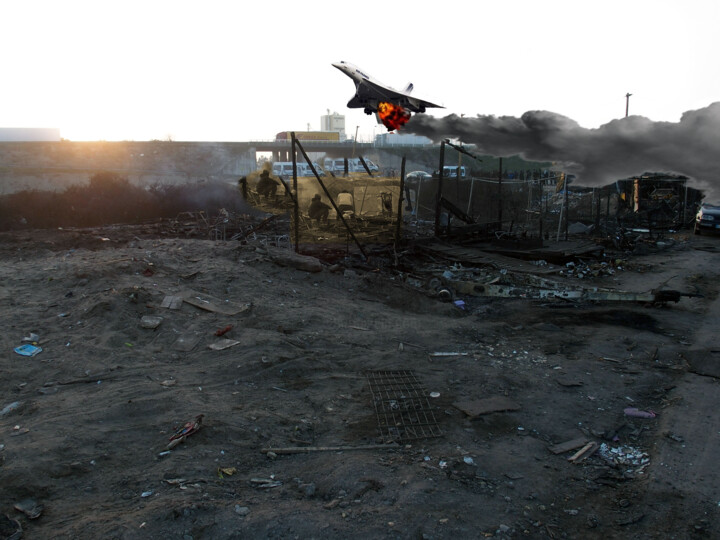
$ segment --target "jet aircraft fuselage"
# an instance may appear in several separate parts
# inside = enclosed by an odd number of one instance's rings
[[[393,104],[415,113],[424,113],[427,108],[442,108],[442,106],[411,96],[413,85],[409,84],[401,92],[381,83],[353,64],[342,61],[331,64],[344,73],[354,81],[356,88],[355,96],[346,104],[350,108],[363,108],[366,114],[377,113],[379,103],[384,102]]]

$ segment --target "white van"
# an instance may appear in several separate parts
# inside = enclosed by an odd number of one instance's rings
[[[292,162],[275,162],[272,166],[272,174],[276,176],[288,177],[292,177],[293,173],[293,166]]]
[[[345,170],[345,162],[344,158],[334,158],[336,159],[326,158],[324,162],[326,171],[330,171],[337,175],[338,174],[344,174]],[[347,158],[348,166],[348,172],[353,173],[357,172],[361,173],[366,172],[359,158]],[[371,173],[375,173],[379,171],[379,167],[370,160],[368,159],[364,159],[366,164]]]
[[[280,176],[284,178],[292,178],[293,174],[293,166],[292,162],[274,162],[272,169],[272,174],[276,176]],[[308,164],[304,162],[296,162],[297,170],[297,176],[299,177],[314,176],[312,170]],[[313,162],[313,165],[320,176],[325,175],[322,169],[317,163]]]

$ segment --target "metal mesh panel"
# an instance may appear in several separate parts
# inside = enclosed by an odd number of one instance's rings
[[[418,380],[412,371],[406,370],[397,371],[370,371],[366,373],[373,398],[380,434],[386,441],[403,442],[427,438],[439,437],[442,433],[436,421],[432,407],[428,399],[428,392]]]

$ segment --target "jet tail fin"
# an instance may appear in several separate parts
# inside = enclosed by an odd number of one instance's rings
[[[403,92],[409,94],[411,93],[414,88],[414,87],[413,83],[408,83],[404,89]]]

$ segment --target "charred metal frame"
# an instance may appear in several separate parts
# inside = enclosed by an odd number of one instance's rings
[[[459,145],[455,145],[446,139],[441,142],[439,167],[438,176],[438,184],[436,196],[436,203],[435,226],[434,232],[435,236],[440,236],[440,219],[443,208],[448,211],[456,217],[468,224],[474,224],[475,220],[457,206],[443,196],[444,165],[445,159],[445,146],[447,145],[459,152],[468,156],[478,161],[484,161]],[[458,165],[456,179],[459,181],[461,176],[461,169]],[[501,200],[499,218],[500,224],[502,220],[502,202]],[[500,168],[502,171],[502,158],[500,158]],[[499,189],[501,189],[501,173]]]
[[[401,228],[403,215],[402,213],[403,209],[404,193],[405,186],[404,182],[405,176],[406,158],[404,155],[401,162],[400,185],[400,190],[398,203],[397,216],[397,223],[395,239],[395,249],[399,246],[401,238]]]

